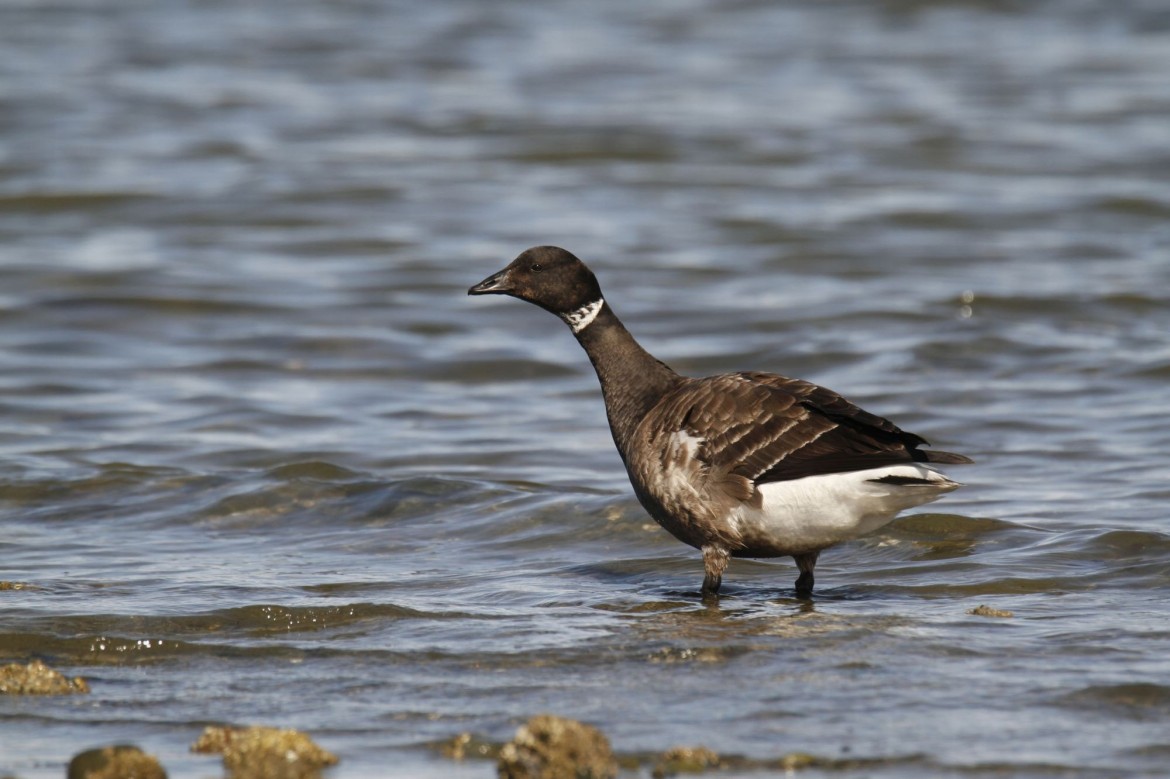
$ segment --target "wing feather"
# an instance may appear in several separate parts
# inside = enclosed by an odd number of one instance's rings
[[[754,493],[756,485],[820,474],[860,470],[907,462],[971,462],[961,455],[919,450],[928,443],[919,436],[902,430],[887,419],[868,413],[831,390],[803,381],[765,373],[738,373],[689,380],[665,398],[652,412],[657,429],[671,432],[683,430],[701,442],[696,453],[710,478],[723,481],[725,490],[733,494]]]

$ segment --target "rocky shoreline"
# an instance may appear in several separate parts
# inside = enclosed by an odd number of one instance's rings
[[[606,735],[591,725],[550,714],[538,714],[520,726],[511,741],[500,743],[481,739],[470,733],[461,733],[431,746],[441,755],[455,761],[473,760],[496,761],[499,779],[614,779],[624,772],[642,773],[648,770],[655,779],[729,769],[791,772],[805,767],[846,768],[842,761],[825,759],[794,752],[771,760],[755,760],[739,756],[720,755],[704,746],[677,746],[660,753],[615,754]],[[235,779],[313,779],[340,761],[339,757],[317,745],[309,736],[298,731],[261,726],[208,726],[191,746],[193,753],[221,755],[225,776]],[[66,779],[166,779],[168,773],[158,760],[133,744],[115,744],[79,752],[69,763]],[[90,687],[82,677],[69,678],[36,659],[26,665],[12,664],[0,667],[0,694],[23,695],[89,694]],[[860,766],[864,761],[843,761]]]

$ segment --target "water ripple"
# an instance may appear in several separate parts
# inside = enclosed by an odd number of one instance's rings
[[[56,778],[70,754],[100,741],[136,740],[180,777],[207,773],[186,750],[208,719],[303,727],[343,756],[336,777],[480,775],[491,765],[439,761],[428,747],[465,730],[499,743],[535,711],[560,711],[600,725],[626,756],[697,743],[766,767],[782,753],[814,753],[821,771],[900,776],[1153,776],[1163,771],[1167,622],[1167,378],[1170,374],[1170,187],[1165,178],[1170,25],[1160,4],[932,2],[453,3],[401,3],[133,5],[11,2],[0,5],[0,458],[0,662],[40,658],[91,680],[89,701],[6,701],[0,774]],[[597,270],[611,304],[650,351],[686,374],[763,369],[816,380],[977,463],[952,473],[967,485],[932,508],[821,556],[816,598],[795,598],[791,560],[734,560],[718,602],[697,597],[702,560],[647,519],[631,494],[588,363],[567,331],[546,313],[510,300],[467,300],[466,288],[535,243],[565,244]]]

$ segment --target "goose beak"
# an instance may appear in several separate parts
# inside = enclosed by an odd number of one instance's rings
[[[503,294],[508,294],[512,291],[507,276],[507,269],[505,269],[493,274],[477,284],[471,287],[468,291],[468,295]]]

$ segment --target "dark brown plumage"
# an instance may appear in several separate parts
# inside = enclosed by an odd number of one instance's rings
[[[682,377],[641,348],[605,301],[593,273],[572,254],[556,247],[535,247],[469,290],[469,294],[507,294],[539,305],[568,323],[594,365],[601,384],[611,431],[638,499],[656,521],[682,541],[703,550],[705,569],[704,592],[717,592],[729,557],[793,556],[801,572],[796,589],[804,594],[812,590],[814,564],[821,549],[884,525],[901,509],[927,502],[960,485],[921,463],[969,463],[963,455],[924,449],[926,440],[854,405],[834,391],[805,381],[759,372],[725,374],[699,379]]]
[[[923,437],[903,431],[888,420],[866,412],[833,391],[808,382],[760,372],[746,372],[708,377],[686,383],[686,391],[667,395],[656,410],[666,424],[685,428],[705,441],[699,459],[715,467],[724,467],[756,484],[794,479],[821,474],[853,471],[905,462],[968,463],[970,459],[952,453],[919,449],[928,444]]]

